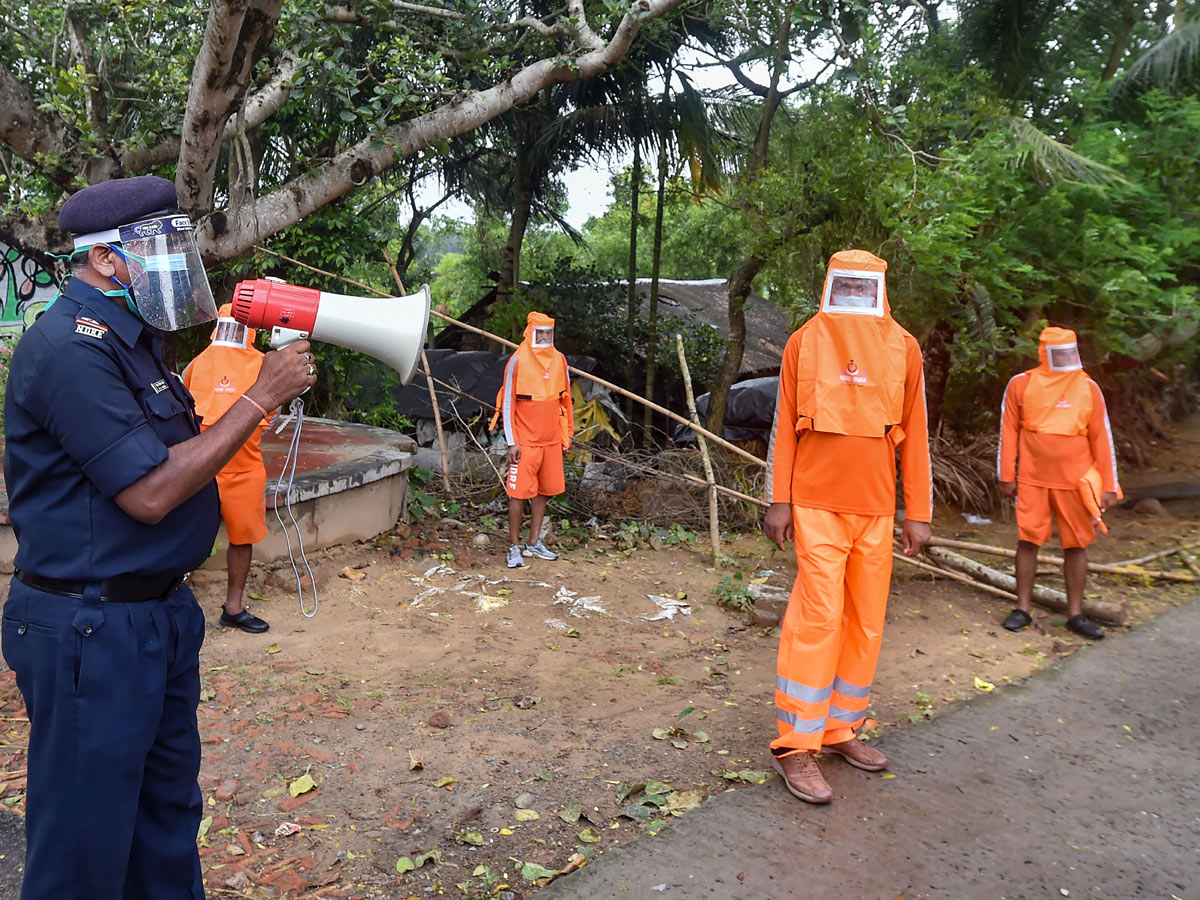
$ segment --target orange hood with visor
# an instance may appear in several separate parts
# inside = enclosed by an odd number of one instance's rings
[[[892,319],[887,298],[885,278],[887,262],[865,250],[847,250],[834,254],[829,265],[818,313],[802,327],[798,361],[797,432],[807,430],[867,437],[888,437],[897,445],[904,437],[899,425],[903,412],[907,332]]]

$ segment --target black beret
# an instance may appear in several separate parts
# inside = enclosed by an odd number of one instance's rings
[[[72,195],[63,206],[58,217],[58,225],[65,231],[75,234],[84,234],[111,229],[138,221],[160,211],[177,209],[178,201],[175,183],[157,176],[144,175],[106,181],[83,189]]]

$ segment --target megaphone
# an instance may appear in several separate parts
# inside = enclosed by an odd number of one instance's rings
[[[425,338],[430,311],[431,298],[428,285],[423,285],[416,294],[401,297],[377,298],[337,294],[294,285],[272,278],[241,281],[235,288],[232,305],[233,318],[249,327],[271,331],[271,347],[278,349],[300,339],[313,339],[360,351],[387,364],[399,373],[401,383],[407,385],[414,375]]]

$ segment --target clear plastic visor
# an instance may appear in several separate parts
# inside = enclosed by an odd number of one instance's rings
[[[822,307],[824,312],[883,316],[882,278],[874,274],[850,273],[831,273],[826,284],[826,293]]]
[[[554,327],[539,326],[535,326],[533,330],[532,341],[533,348],[549,348],[554,346]]]
[[[247,348],[247,326],[231,318],[218,318],[212,342],[214,346],[225,346],[243,349]]]
[[[1081,369],[1082,367],[1077,344],[1069,344],[1047,347],[1047,354],[1049,369],[1056,371],[1071,371]]]
[[[149,325],[163,331],[178,331],[217,319],[217,309],[189,220],[184,216],[171,216],[120,227],[121,248],[127,259],[134,302],[142,319]]]

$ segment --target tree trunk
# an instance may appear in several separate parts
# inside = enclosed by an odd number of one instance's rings
[[[656,376],[656,368],[659,283],[661,266],[662,234],[667,166],[667,124],[665,115],[659,137],[657,202],[656,208],[651,280],[649,299],[646,359],[647,366],[646,375],[645,398],[653,400]],[[643,442],[649,446],[653,422],[653,412],[646,406],[643,421]]]
[[[1130,2],[1122,10],[1122,22],[1118,32],[1114,37],[1108,60],[1101,78],[1102,83],[1110,80],[1114,77],[1125,57],[1129,47],[1133,31],[1140,17],[1144,4],[1140,2]]]
[[[925,384],[928,422],[928,432],[931,437],[937,434],[941,418],[945,392],[950,372],[951,362],[950,344],[954,336],[954,328],[944,321],[939,320],[930,333],[924,353]]]
[[[627,274],[627,282],[626,353],[626,385],[634,386],[636,356],[633,351],[634,343],[635,322],[640,305],[636,288],[637,268],[637,248],[639,213],[639,196],[642,173],[642,165],[640,141],[635,139],[633,149],[633,158],[631,174],[630,224],[629,239],[629,258]],[[632,424],[634,420],[634,405],[632,400],[627,398],[625,405],[627,421]]]
[[[520,275],[520,256],[523,239],[530,218],[533,199],[534,187],[532,175],[529,171],[530,154],[523,142],[517,150],[513,192],[514,203],[508,239],[505,247],[497,290],[497,303],[501,305],[512,295],[519,283]]]
[[[765,258],[757,251],[745,258],[729,281],[728,302],[729,337],[720,371],[710,391],[707,424],[710,431],[723,435],[723,422],[728,393],[737,377],[744,353],[746,331],[744,306],[755,278],[765,264]],[[745,175],[747,182],[756,179],[766,167],[771,127],[783,98],[779,85],[789,57],[790,15],[786,13],[780,17],[777,40],[769,85],[754,143],[746,162]]]
[[[728,289],[729,321],[730,332],[721,368],[710,392],[706,428],[719,435],[723,435],[723,423],[728,393],[739,372],[744,352],[746,331],[744,307],[754,279],[764,266],[765,261],[760,255],[751,255],[744,260],[730,280]]]

